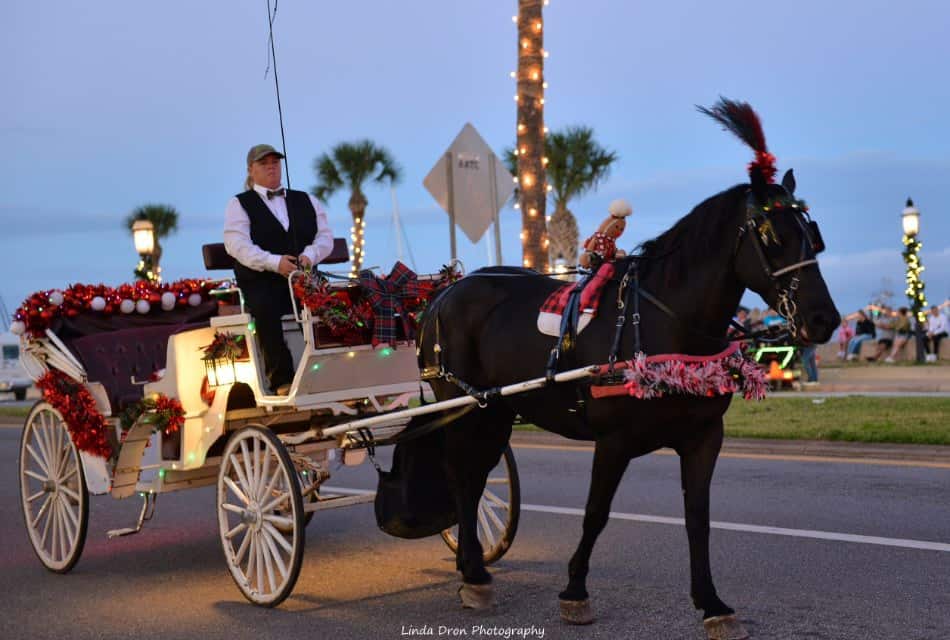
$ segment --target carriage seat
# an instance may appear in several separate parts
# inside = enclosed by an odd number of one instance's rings
[[[235,260],[225,249],[224,243],[211,243],[202,246],[202,253],[206,270],[230,270],[234,268]],[[334,244],[331,253],[319,264],[338,264],[348,262],[350,258],[345,238],[334,238]]]
[[[155,373],[165,368],[168,338],[177,333],[208,326],[207,321],[188,324],[169,324],[138,327],[109,332],[97,333],[76,338],[70,344],[71,351],[77,356],[85,369],[91,382],[100,382],[107,391],[112,414],[116,415],[143,398],[144,385],[132,383],[132,377],[139,381],[146,381]]]

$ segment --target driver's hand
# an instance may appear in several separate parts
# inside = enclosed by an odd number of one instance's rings
[[[305,255],[300,255],[297,262],[301,269],[306,270],[311,269],[312,263],[310,259]]]
[[[295,257],[288,255],[283,255],[280,260],[278,267],[278,273],[285,277],[289,276],[293,271],[297,270],[297,260]]]

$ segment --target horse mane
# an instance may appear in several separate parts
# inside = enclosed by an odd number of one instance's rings
[[[722,243],[723,234],[719,232],[733,220],[738,208],[744,201],[749,185],[741,184],[710,197],[699,204],[667,230],[658,236],[639,245],[632,256],[641,263],[643,276],[658,270],[662,274],[664,286],[675,287],[685,281],[690,271],[703,265],[711,256],[720,253],[724,247],[715,243]],[[728,233],[725,238],[732,239],[734,234]]]

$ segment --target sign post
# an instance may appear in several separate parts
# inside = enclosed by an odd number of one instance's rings
[[[422,183],[449,216],[450,226],[450,243],[452,259],[457,257],[457,247],[455,227],[457,224],[473,243],[477,243],[491,224],[495,222],[495,256],[497,264],[501,264],[501,241],[499,211],[513,191],[513,178],[471,124],[466,124],[447,150],[436,163]]]

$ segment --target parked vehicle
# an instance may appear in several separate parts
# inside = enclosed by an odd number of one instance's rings
[[[12,392],[17,400],[24,400],[28,390],[34,383],[20,363],[20,338],[6,331],[0,335],[0,392]]]

